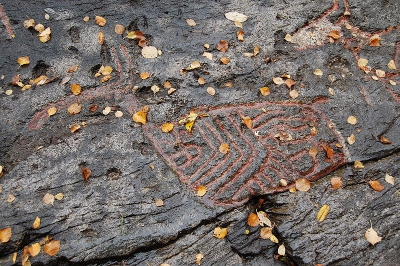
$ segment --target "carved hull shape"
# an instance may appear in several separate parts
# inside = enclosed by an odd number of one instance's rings
[[[345,147],[343,139],[332,123],[316,108],[317,103],[307,104],[291,102],[265,102],[248,105],[218,107],[208,111],[209,117],[197,119],[191,133],[187,132],[184,126],[177,125],[171,133],[162,133],[159,125],[146,124],[143,128],[147,136],[164,159],[175,171],[182,182],[186,184],[193,190],[198,186],[202,185],[207,187],[208,192],[203,198],[212,204],[229,206],[242,204],[249,200],[251,196],[267,194],[288,190],[300,178],[305,178],[312,181],[322,177],[345,163],[346,148],[336,148],[337,142]],[[292,140],[282,141],[274,136],[282,132],[290,134]],[[243,116],[249,116],[253,122],[253,128],[249,129],[242,122]],[[219,153],[219,147],[223,143],[227,143],[231,150],[226,154]],[[328,160],[324,149],[327,145],[334,150],[334,156]],[[314,158],[308,154],[311,147],[317,148],[319,152]],[[280,178],[286,180],[288,185],[284,187],[279,185]],[[314,135],[310,132],[312,127],[317,128],[318,133]]]

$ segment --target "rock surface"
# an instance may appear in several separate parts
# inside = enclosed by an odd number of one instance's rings
[[[399,190],[400,164],[400,80],[399,76],[400,44],[400,5],[398,1],[289,1],[197,1],[189,3],[177,1],[124,1],[99,3],[86,1],[50,1],[31,2],[5,1],[0,5],[1,26],[0,85],[0,161],[4,174],[0,179],[0,228],[12,227],[11,241],[0,243],[0,265],[12,265],[12,253],[19,252],[16,265],[20,265],[23,248],[50,236],[61,243],[60,251],[53,257],[42,251],[29,262],[36,265],[193,265],[197,254],[204,254],[201,265],[398,265],[400,202]],[[266,210],[275,226],[273,232],[286,248],[286,256],[277,256],[278,244],[260,237],[260,227],[248,227],[247,216],[258,209]],[[126,32],[141,30],[148,43],[163,52],[154,59],[144,58],[137,43],[113,32],[116,24],[126,26]],[[51,28],[51,41],[40,43],[36,31],[22,27],[27,16]],[[243,24],[244,42],[237,41],[235,23],[223,17],[229,11],[236,11],[249,16]],[[23,85],[44,74],[54,81],[24,91],[10,82],[17,73]],[[310,191],[290,193],[286,190],[301,176],[313,181]],[[197,118],[191,134],[178,122],[192,111],[210,115]],[[132,120],[132,115],[144,106],[149,106],[148,124],[140,125]],[[101,77],[93,77],[102,64],[113,67],[110,81],[101,82]],[[373,247],[363,235],[371,225],[383,239]],[[49,205],[41,201],[46,193],[64,193],[64,198]],[[288,74],[296,84],[290,89],[284,84],[275,84],[273,78]],[[323,203],[331,207],[325,221],[318,222],[316,216]],[[228,236],[223,239],[213,238],[213,229],[228,226]],[[342,177],[343,187],[333,191],[329,180],[335,176]],[[172,133],[161,133],[160,125],[170,121],[176,125]],[[75,102],[83,107],[80,113],[70,116],[66,109]],[[82,94],[75,96],[69,88],[74,82],[82,85]],[[218,153],[219,144],[227,142],[231,149],[226,156]],[[377,179],[385,188],[380,192],[373,190],[368,183]],[[214,47],[224,39],[230,47],[224,54]],[[204,197],[198,197],[195,190],[198,185],[206,185],[208,191]],[[29,55],[30,65],[18,67],[17,58]],[[94,23],[95,14],[108,20],[103,28]],[[82,166],[91,169],[91,177],[85,182],[82,176]],[[195,59],[201,63],[201,67],[182,73]],[[246,115],[252,119],[254,128],[250,129],[241,122]],[[318,155],[314,159],[308,155],[309,147],[318,147]],[[386,172],[395,177],[394,185],[384,182]],[[168,80],[176,91],[171,94],[162,85]],[[361,70],[358,64],[360,57],[368,60],[368,66]],[[40,228],[33,229],[32,224],[36,217],[42,218]],[[252,53],[256,44],[261,52],[250,58],[243,53]],[[270,95],[261,96],[259,88],[270,87]],[[357,170],[353,166],[355,160],[363,162],[365,168]],[[49,117],[46,110],[55,106],[58,113]],[[98,42],[99,31],[104,33],[105,41],[101,46]],[[80,123],[81,129],[72,134],[70,126]],[[80,65],[75,73],[65,73],[72,65]],[[282,189],[278,183],[282,177],[290,184]],[[292,139],[277,140],[283,133],[289,133]],[[357,118],[357,124],[347,123],[349,115]],[[299,95],[295,100],[288,93],[296,89]],[[213,53],[212,61],[201,55],[205,52]],[[143,72],[150,72],[148,80],[138,77]],[[225,65],[219,61],[223,55],[231,61]],[[213,87],[216,92],[213,96],[207,93],[207,87]],[[356,142],[350,145],[347,139],[353,133]],[[107,106],[112,108],[108,116],[101,113]],[[185,19],[193,19],[197,26],[189,26]],[[72,78],[65,84],[59,84],[67,75]],[[160,86],[160,92],[153,93],[152,85]],[[163,199],[163,206],[155,206],[156,199]],[[203,86],[198,83],[199,76],[207,81]],[[320,69],[323,75],[314,75],[315,69]],[[115,117],[116,111],[122,111],[123,117]],[[327,145],[333,152],[332,158],[327,153]],[[396,69],[387,67],[391,59]],[[287,34],[291,34],[291,41],[284,40]],[[391,142],[383,144],[382,136]],[[7,201],[10,195],[16,198],[11,202]],[[309,133],[314,126],[317,134]]]

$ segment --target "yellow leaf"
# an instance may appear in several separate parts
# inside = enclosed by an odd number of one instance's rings
[[[363,169],[364,168],[364,164],[363,166],[362,162],[358,161],[355,161],[354,164],[354,168],[357,169]]]
[[[36,217],[33,223],[33,229],[36,229],[40,227],[41,219],[38,217]]]
[[[59,193],[55,195],[54,198],[58,200],[62,200],[64,198],[64,194],[63,193]]]
[[[19,57],[18,60],[17,59],[19,65],[21,66],[26,65],[30,63],[30,60],[28,56],[22,56],[24,57]]]
[[[260,93],[264,96],[266,96],[270,94],[270,91],[269,87],[264,87],[260,88]]]
[[[259,55],[260,49],[258,45],[257,45],[255,47],[254,45],[253,53],[255,57],[258,53]]]
[[[57,110],[57,108],[55,107],[50,107],[47,111],[48,115],[51,116],[55,114],[56,114]]]
[[[201,67],[201,66],[200,62],[196,60],[197,61],[193,61],[187,69],[187,70],[191,70]]]
[[[276,236],[272,234],[269,238],[270,241],[274,243],[279,243],[279,241]]]
[[[59,252],[60,246],[60,241],[58,240],[52,240],[44,246],[44,252],[50,256],[54,256],[55,255]]]
[[[247,117],[242,117],[242,120],[245,125],[250,129],[252,129],[252,125],[253,125],[252,121],[250,117],[246,116]]]
[[[16,252],[14,252],[12,258],[12,262],[15,263],[17,259],[18,253]]]
[[[322,76],[323,75],[323,71],[320,69],[316,69],[313,73],[315,74],[313,75]]]
[[[40,253],[41,247],[39,243],[36,243],[32,244],[30,247],[29,245],[28,251],[31,256],[34,257]]]
[[[81,92],[81,88],[80,84],[71,84],[71,92],[75,95],[79,95]]]
[[[11,194],[10,193],[7,199],[7,202],[11,203],[15,200],[15,196]]]
[[[147,123],[147,114],[149,110],[149,108],[148,106],[144,106],[142,109],[137,112],[132,116],[133,120],[137,123],[140,123],[144,125]]]
[[[201,260],[205,257],[204,256],[203,254],[196,254],[195,259],[196,259],[195,263],[196,261],[196,264],[200,265],[201,264]]]
[[[219,146],[219,151],[223,154],[227,154],[229,152],[230,148],[228,144],[226,143],[221,143],[220,148]]]
[[[162,132],[166,133],[172,131],[174,127],[175,126],[171,123],[164,123],[161,128]]]
[[[107,65],[108,66],[104,66],[104,68],[101,74],[107,76],[105,75],[110,75],[112,73],[113,69],[112,67]]]
[[[367,66],[368,62],[368,60],[364,58],[359,58],[357,63],[359,67],[360,68],[362,69]]]
[[[43,198],[42,201],[46,204],[52,204],[53,206],[54,200],[54,196],[52,194],[48,193],[46,193]]]
[[[188,132],[191,132],[193,126],[195,121],[190,121],[185,124],[185,128],[186,128]]]
[[[0,229],[0,241],[1,243],[5,243],[9,241],[12,235],[12,231],[11,227],[7,227],[7,228]]]
[[[196,191],[197,189],[197,196],[201,197],[205,195],[207,191],[207,188],[204,186],[197,186]]]
[[[292,42],[292,36],[290,34],[286,34],[284,39],[288,42]]]
[[[214,229],[214,231],[213,236],[219,239],[222,239],[226,237],[228,232],[228,228],[224,228],[218,227]]]
[[[396,70],[396,66],[394,60],[390,60],[388,64],[387,63],[388,68],[392,70]]]
[[[278,248],[278,249],[277,253],[282,256],[285,256],[285,248],[284,244],[281,244]]]
[[[51,34],[51,30],[50,27],[46,28],[45,30],[41,31],[39,35],[37,36],[41,37],[44,37]]]
[[[140,74],[140,78],[144,80],[150,77],[150,76],[149,72],[143,72],[141,73]]]
[[[317,215],[317,221],[320,222],[324,221],[330,209],[330,206],[325,204],[320,208],[320,209]]]
[[[99,16],[95,16],[95,18],[94,22],[98,25],[102,27],[106,25],[106,19],[103,17]]]
[[[357,118],[353,116],[349,116],[347,120],[348,123],[354,125],[357,123]]]
[[[236,20],[234,22],[236,27],[241,28],[243,28],[243,26],[241,22]]]

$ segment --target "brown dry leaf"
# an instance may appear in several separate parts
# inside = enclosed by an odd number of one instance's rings
[[[357,118],[353,116],[349,116],[347,120],[348,123],[354,125],[357,123]]]
[[[54,195],[50,194],[51,193],[46,193],[43,198],[42,200],[45,204],[49,204],[54,205]]]
[[[75,95],[79,95],[81,92],[81,88],[80,84],[71,84],[71,92]]]
[[[73,124],[70,128],[70,132],[74,133],[79,130],[80,130],[81,126],[78,124]]]
[[[274,77],[273,80],[274,83],[278,85],[284,84],[286,82],[280,77]]]
[[[392,142],[388,139],[383,136],[380,137],[380,142],[384,144],[392,144]]]
[[[250,213],[247,220],[247,224],[252,227],[255,227],[259,225],[260,223],[260,221],[257,214],[253,213]]]
[[[383,237],[378,236],[377,232],[372,228],[372,222],[371,224],[371,228],[370,228],[366,231],[364,237],[365,235],[366,240],[373,245],[375,245],[377,243],[381,242],[382,238]]]
[[[292,135],[289,133],[282,131],[274,135],[274,138],[278,138],[281,141],[289,141],[293,139]]]
[[[7,199],[7,202],[10,203],[11,203],[15,200],[15,196],[11,194],[10,193]]]
[[[64,194],[62,193],[58,193],[53,197],[58,200],[62,200],[64,198]]]
[[[370,46],[372,47],[376,47],[380,46],[380,39],[381,39],[379,35],[375,35],[371,37],[369,41]]]
[[[161,128],[162,132],[167,133],[173,130],[174,126],[172,123],[164,123]]]
[[[88,181],[89,177],[90,179],[91,173],[92,173],[90,169],[84,166],[81,166],[82,178],[83,176],[84,181]]]
[[[36,229],[40,227],[41,219],[38,217],[36,217],[33,223],[33,229]]]
[[[222,239],[226,237],[228,232],[228,228],[224,228],[218,227],[214,229],[213,236],[219,239]]]
[[[385,188],[384,187],[379,181],[373,180],[371,181],[369,181],[370,186],[376,191],[381,191]]]
[[[204,256],[203,254],[196,254],[195,259],[196,259],[195,263],[196,261],[196,264],[200,265],[201,264],[201,260],[205,257]]]
[[[164,203],[162,199],[156,199],[155,201],[155,205],[158,207],[160,207],[164,205]]]
[[[363,166],[362,162],[358,161],[355,161],[354,164],[354,168],[357,169],[363,169],[364,168],[364,164]]]
[[[207,91],[207,93],[213,96],[214,96],[216,92],[214,88],[212,87],[208,87],[206,91]]]
[[[142,52],[141,53],[144,58],[156,58],[158,55],[158,51],[156,47],[152,46],[146,46],[142,48]]]
[[[248,17],[245,15],[241,13],[235,11],[233,12],[229,12],[225,13],[225,17],[229,20],[233,21],[244,22],[246,21]]]
[[[290,193],[296,193],[297,189],[294,187],[290,187],[289,190]]]
[[[24,57],[19,57],[17,60],[17,61],[20,66],[27,65],[30,63],[30,60],[28,56],[22,56]]]
[[[134,122],[143,124],[144,126],[147,122],[147,116],[149,109],[149,107],[148,106],[144,106],[144,107],[135,113],[132,117],[134,121]]]
[[[347,138],[347,142],[351,145],[355,143],[356,141],[355,135],[353,134],[352,134]]]
[[[262,227],[260,231],[260,237],[263,239],[269,239],[272,235],[272,228],[270,227]]]
[[[172,88],[172,86],[170,82],[169,81],[165,81],[163,84],[164,88],[168,89]]]
[[[40,253],[41,249],[41,247],[39,243],[35,243],[30,246],[29,245],[28,251],[31,257],[35,257],[36,256]]]
[[[34,19],[27,19],[29,20],[25,20],[23,23],[24,28],[29,29],[27,28],[33,27],[37,24],[36,23]]]
[[[334,39],[335,40],[339,39],[340,37],[340,32],[337,30],[333,30],[327,35],[330,37]]]
[[[98,105],[95,104],[89,107],[90,112],[94,112],[98,109]]]
[[[105,40],[105,36],[103,32],[99,32],[98,35],[98,42],[100,45],[104,45],[103,44]]]
[[[311,186],[311,184],[309,180],[302,178],[296,180],[296,185],[295,185],[297,190],[305,192],[309,190]]]
[[[117,24],[116,24],[114,29],[115,33],[121,35],[125,33],[125,27],[123,25]]]
[[[18,85],[20,82],[20,74],[17,74],[13,76],[11,82],[12,85],[18,86]]]
[[[384,78],[386,75],[385,71],[378,69],[375,71],[376,75],[377,76],[381,78]]]
[[[244,41],[244,37],[245,33],[243,30],[239,30],[238,32],[237,30],[236,36],[237,34],[237,39],[240,41]]]
[[[316,158],[316,157],[318,153],[319,152],[317,148],[313,147],[312,146],[309,150],[309,154],[312,158]]]
[[[229,87],[233,87],[233,83],[232,82],[228,82],[224,84],[224,86]]]
[[[321,69],[317,69],[313,72],[314,74],[314,75],[318,76],[322,76],[323,75],[323,71]]]
[[[317,215],[317,221],[320,222],[324,221],[330,209],[330,206],[325,204],[320,208],[320,209]]]
[[[368,60],[364,58],[359,58],[357,64],[359,67],[359,68],[364,69],[364,67],[366,67],[368,63]]]
[[[69,115],[74,115],[80,113],[82,109],[82,106],[77,103],[72,104],[71,106],[69,106],[67,110]]]
[[[217,50],[219,50],[221,52],[226,52],[228,49],[228,42],[224,40],[221,40],[216,46]]]
[[[323,148],[326,154],[326,156],[328,159],[332,159],[334,156],[334,150],[329,146],[324,146]]]
[[[197,186],[196,191],[197,196],[201,197],[205,195],[207,191],[207,188],[204,186]]]
[[[270,94],[270,91],[269,87],[264,87],[260,88],[260,93],[264,96],[266,96]]]
[[[0,229],[0,241],[1,243],[5,243],[9,241],[12,235],[12,231],[11,227],[6,227],[8,228],[4,228]]]
[[[198,79],[198,83],[201,85],[203,85],[207,82],[206,81],[203,77],[199,77]]]
[[[341,177],[332,177],[331,180],[331,185],[333,189],[337,189],[341,187],[342,187],[343,183],[341,179]]]
[[[292,79],[288,78],[290,79],[285,80],[285,83],[290,90],[292,86],[296,84],[297,83],[292,80]]]
[[[55,113],[56,115],[57,109],[57,108],[53,106],[54,107],[50,107],[47,111],[47,114],[50,116],[54,115]]]
[[[44,252],[50,256],[52,256],[56,255],[59,251],[60,247],[60,241],[58,240],[51,240],[49,243],[45,244],[44,248]]]
[[[293,99],[296,99],[299,95],[298,91],[296,90],[292,90],[289,92],[289,96]]]
[[[103,17],[99,16],[95,16],[94,22],[96,22],[94,23],[102,27],[106,25],[106,19]]]
[[[186,19],[186,23],[190,26],[195,26],[198,24],[192,19]]]
[[[150,73],[148,72],[144,72],[140,73],[140,77],[143,81],[144,80],[150,77]]]
[[[254,56],[258,55],[260,51],[260,49],[258,45],[254,46],[253,52]]]
[[[66,70],[66,73],[72,73],[77,71],[79,66],[80,65],[74,65],[70,67]]]
[[[128,33],[124,38],[126,38],[136,40],[140,40],[145,39],[144,34],[140,31],[132,31]]]
[[[396,70],[396,65],[394,61],[395,60],[390,60],[388,64],[387,63],[388,68],[392,70]]]
[[[246,116],[247,117],[242,117],[242,119],[243,123],[248,127],[246,128],[252,129],[253,122],[252,121],[250,117]]]
[[[39,23],[40,24],[37,24],[34,28],[36,31],[40,33],[44,31],[45,29],[44,25]]]
[[[385,177],[385,181],[390,184],[393,185],[394,185],[395,181],[394,177],[390,175],[387,173],[386,173]]]
[[[226,143],[221,143],[220,147],[219,148],[220,153],[225,154],[227,154],[229,152],[230,148],[228,144]]]
[[[229,63],[230,61],[230,59],[229,58],[224,56],[225,57],[221,57],[220,62],[221,60],[221,63],[225,65]]]

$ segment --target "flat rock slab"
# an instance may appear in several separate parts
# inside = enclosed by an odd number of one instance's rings
[[[13,265],[12,256],[17,251],[16,265],[21,265],[23,249],[48,237],[60,241],[60,250],[52,257],[43,251],[28,260],[34,265],[188,265],[196,263],[195,254],[203,254],[202,265],[397,265],[399,245],[400,107],[400,22],[398,1],[300,1],[198,1],[190,3],[163,1],[125,1],[98,3],[90,0],[73,2],[33,2],[5,1],[0,4],[0,111],[0,164],[3,168],[0,179],[0,229],[11,227],[12,235],[9,241],[0,244],[0,265]],[[261,226],[250,227],[247,222],[248,214],[261,210],[268,212],[278,244],[260,237]],[[137,41],[125,37],[130,31],[142,31],[147,43],[159,50],[156,58],[144,58]],[[40,42],[34,29],[25,29],[23,23],[27,16],[51,29],[51,40],[45,43]],[[244,42],[237,39],[238,26],[223,15],[233,10],[249,16],[243,24]],[[17,73],[23,86],[43,75],[52,80],[48,83],[23,90],[11,82]],[[309,192],[288,192],[300,177],[312,181]],[[133,122],[132,115],[145,106],[149,108],[146,125]],[[383,239],[373,246],[363,236],[371,225]],[[102,65],[112,67],[111,78],[107,82],[95,76]],[[331,206],[325,221],[317,222],[317,213],[323,204]],[[63,193],[63,198],[46,205],[42,199],[47,194]],[[228,228],[228,235],[220,240],[212,235],[216,227]],[[343,186],[335,190],[331,188],[330,177],[342,177]],[[189,133],[185,120],[190,113],[198,115]],[[385,186],[382,191],[374,191],[368,183],[375,179]],[[160,128],[166,121],[175,125],[171,132],[163,133]],[[18,66],[17,58],[29,55],[30,65]],[[222,52],[215,47],[222,39],[228,43],[228,51]],[[120,36],[113,31],[116,24],[124,25],[126,33]],[[71,93],[71,84],[80,84],[82,91],[78,96]],[[101,27],[94,22],[95,15],[105,17],[106,25]],[[74,103],[82,108],[76,115],[69,114],[68,109]],[[208,192],[202,197],[196,195],[199,186],[205,186]],[[394,186],[384,181],[387,173],[395,178]],[[42,218],[39,228],[33,230],[32,225],[36,217]],[[278,256],[278,247],[282,243],[286,249],[285,256]],[[90,169],[91,176],[85,181],[81,169]],[[354,169],[354,161],[362,161],[364,168]],[[221,143],[230,147],[228,152],[220,152]],[[66,73],[73,65],[79,65],[76,72]],[[262,87],[270,88],[266,96],[259,91]],[[80,129],[72,134],[71,125],[79,125]],[[58,109],[54,115],[48,116],[49,108]],[[229,57],[229,64],[221,63],[221,57]],[[199,61],[200,67],[189,68],[194,61]],[[139,78],[142,72],[149,72],[149,78]],[[193,19],[197,25],[190,26],[186,19]],[[99,43],[99,32],[104,35],[104,42]],[[111,111],[106,116],[103,112],[107,106]],[[348,121],[354,115],[356,122]]]

